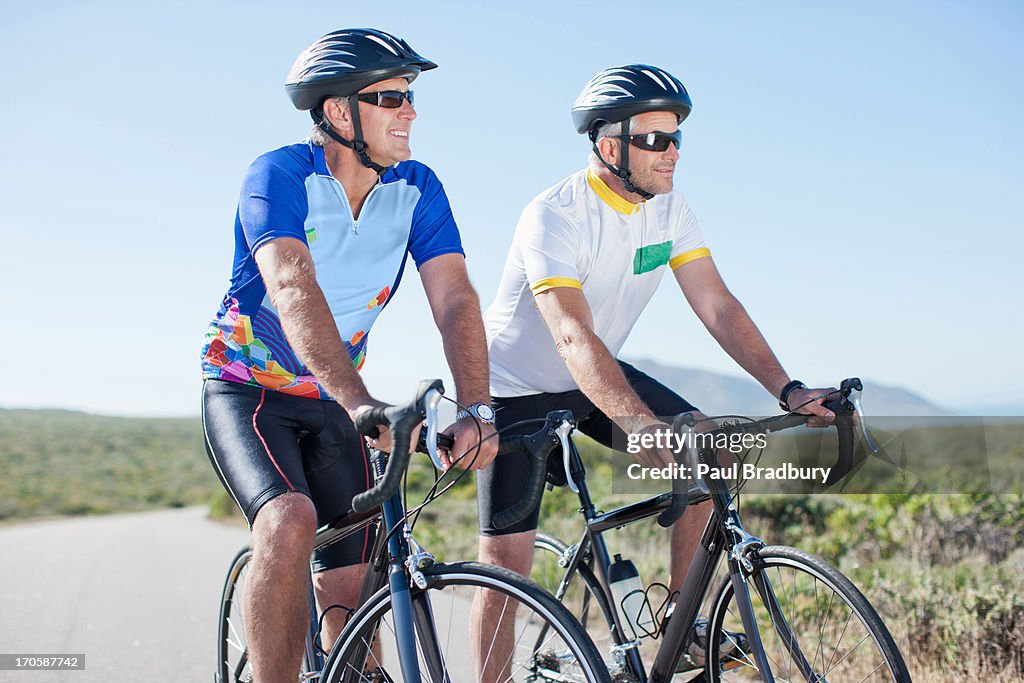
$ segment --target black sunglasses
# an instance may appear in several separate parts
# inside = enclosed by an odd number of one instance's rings
[[[357,99],[362,102],[385,108],[400,108],[405,100],[408,100],[410,106],[414,106],[413,97],[413,91],[384,90],[386,91],[362,93],[357,95]]]
[[[611,136],[621,139],[626,139],[632,146],[645,151],[663,152],[667,150],[670,143],[675,143],[676,149],[679,150],[681,145],[682,135],[680,130],[677,130],[673,133],[668,133],[657,131],[640,134],[619,135]]]

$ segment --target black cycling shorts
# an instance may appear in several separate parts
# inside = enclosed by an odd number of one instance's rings
[[[261,507],[276,496],[290,492],[299,492],[310,498],[315,507],[320,526],[349,511],[352,497],[370,487],[372,480],[367,449],[346,411],[334,401],[306,398],[232,382],[211,379],[204,382],[202,415],[206,446],[212,464],[221,482],[238,505],[251,527]],[[368,562],[375,533],[369,528],[313,554],[314,572]]]
[[[523,420],[546,417],[547,413],[556,410],[571,410],[580,431],[607,447],[625,443],[625,435],[614,422],[596,408],[579,389],[561,393],[544,393],[518,397],[492,398],[496,414],[496,426],[502,436],[533,433],[541,426],[536,423],[504,431],[503,428]],[[520,451],[499,455],[491,465],[477,474],[477,494],[480,533],[488,537],[535,530],[539,519],[539,505],[521,522],[503,529],[496,529],[492,522],[493,515],[518,503],[524,492],[529,472],[528,456]],[[670,416],[695,410],[694,406],[664,385],[627,363],[619,361],[620,366],[633,389],[656,416]],[[553,456],[561,460],[561,449],[557,447]]]

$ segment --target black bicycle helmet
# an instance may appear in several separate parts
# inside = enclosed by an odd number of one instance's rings
[[[627,139],[620,137],[622,164],[617,168],[604,160],[597,147],[597,131],[600,126],[607,123],[623,122],[623,135],[628,135],[628,119],[634,115],[655,111],[669,111],[675,113],[680,124],[687,117],[692,109],[692,102],[684,86],[677,78],[660,68],[644,64],[631,64],[607,69],[597,74],[584,88],[575,101],[572,110],[573,123],[579,133],[586,133],[592,142],[594,152],[605,166],[623,180],[627,190],[639,194],[649,200],[653,195],[637,188],[631,182],[628,167],[629,144]]]
[[[410,83],[423,71],[436,68],[436,64],[420,56],[405,41],[383,31],[372,29],[341,29],[325,35],[303,51],[292,67],[286,79],[285,88],[295,107],[300,110],[309,110],[316,125],[333,139],[355,151],[363,164],[382,174],[387,169],[372,162],[368,156],[366,143],[362,138],[356,95],[360,90],[374,83],[393,78],[406,78]],[[337,134],[323,115],[322,104],[328,97],[349,97],[354,125],[354,139],[349,141]]]

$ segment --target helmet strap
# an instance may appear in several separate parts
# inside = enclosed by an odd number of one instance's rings
[[[654,197],[655,195],[637,187],[631,182],[631,173],[628,168],[629,152],[629,142],[628,137],[619,137],[621,161],[619,167],[615,167],[604,159],[598,147],[597,140],[593,141],[593,151],[602,164],[622,181],[627,192],[633,193],[641,196],[643,200],[648,200]],[[622,136],[629,136],[629,119],[622,121]]]
[[[362,164],[373,170],[379,175],[383,175],[389,169],[372,161],[367,152],[367,146],[362,137],[362,132],[358,108],[358,99],[356,94],[349,96],[350,111],[352,116],[354,137],[351,141],[344,138],[334,130],[323,111],[322,107],[315,108],[310,112],[316,126],[338,143],[353,150]]]

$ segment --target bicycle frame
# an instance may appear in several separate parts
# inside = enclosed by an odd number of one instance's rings
[[[649,674],[645,672],[636,641],[627,636],[618,606],[614,603],[609,583],[610,556],[603,532],[656,516],[671,505],[671,493],[662,494],[604,513],[596,512],[585,481],[585,469],[574,442],[570,441],[570,470],[579,490],[580,511],[586,522],[586,528],[566,564],[566,569],[556,594],[561,599],[569,582],[587,552],[592,553],[595,574],[612,614],[614,623],[613,637],[629,668],[641,682],[665,683],[673,677],[676,665],[683,653],[686,637],[696,618],[703,598],[707,593],[716,568],[722,556],[727,554],[730,574],[742,619],[755,661],[766,682],[774,681],[760,638],[746,586],[743,580],[743,569],[750,564],[747,554],[764,546],[763,542],[743,529],[728,488],[719,480],[707,480],[711,492],[705,493],[691,486],[689,505],[712,500],[713,511],[699,542],[659,648]],[[775,625],[782,638],[795,649],[794,656],[800,669],[808,673],[810,669],[784,621]],[[757,588],[762,595],[770,594],[771,587],[766,581]],[[703,679],[703,672],[694,679]]]
[[[389,584],[395,618],[395,637],[401,666],[406,682],[417,683],[421,680],[417,657],[417,638],[432,680],[448,680],[440,653],[436,646],[437,640],[429,601],[426,592],[412,600],[409,585],[410,576],[417,585],[425,587],[425,580],[418,571],[433,562],[433,557],[416,543],[406,522],[406,515],[401,493],[397,490],[379,509],[366,513],[351,512],[318,529],[314,543],[315,549],[320,550],[383,519],[371,555],[371,562],[361,586],[359,600],[360,605],[386,583]],[[323,670],[324,660],[313,637],[307,637],[307,658],[313,651],[313,657],[306,660],[315,663],[318,670]],[[386,455],[374,450],[370,460],[378,479],[383,475]],[[316,634],[319,626],[315,601],[311,597],[311,634]]]

